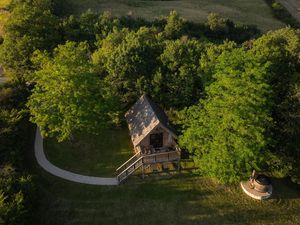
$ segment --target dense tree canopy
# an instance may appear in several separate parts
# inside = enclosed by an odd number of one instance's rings
[[[63,18],[58,18],[60,2],[56,0],[14,0],[10,7],[11,18],[5,27],[4,41],[0,48],[1,65],[19,79],[37,83],[27,104],[32,114],[31,120],[41,127],[44,135],[57,137],[60,141],[67,138],[75,131],[97,132],[109,122],[120,122],[124,112],[142,93],[148,93],[167,110],[177,112],[188,106],[180,115],[184,115],[183,120],[174,117],[175,122],[182,123],[183,131],[181,145],[189,150],[200,168],[199,172],[219,178],[223,182],[233,182],[239,180],[252,168],[259,168],[262,157],[269,162],[269,172],[280,171],[283,176],[290,176],[297,181],[299,172],[299,142],[295,141],[299,135],[298,123],[298,91],[300,60],[300,31],[288,27],[257,37],[260,33],[258,29],[250,25],[236,25],[231,21],[214,13],[209,15],[206,23],[195,23],[187,21],[173,10],[168,16],[151,21],[130,17],[114,18],[108,13],[98,14],[90,10],[78,16],[70,15]],[[25,88],[12,89],[8,88],[0,92],[1,105],[16,105],[10,95],[20,95],[25,102],[24,95],[20,94]],[[17,120],[20,112],[3,111],[5,127]],[[12,117],[7,116],[12,112]]]
[[[29,94],[28,90],[18,83],[7,83],[0,86],[0,168],[0,224],[11,225],[25,225],[30,223],[29,216],[32,212],[33,197],[35,193],[34,183],[32,177],[24,170],[25,166],[25,157],[31,141],[30,135],[32,134],[31,126],[28,121],[28,115],[25,106],[26,101]]]
[[[27,0],[25,1],[15,1],[12,5],[12,10],[9,21],[5,26],[5,37],[0,49],[0,55],[1,65],[7,70],[11,72],[20,79],[23,79],[25,74],[33,67],[30,59],[33,52],[38,49],[43,49],[50,50],[59,42],[60,38],[58,31],[58,18],[51,13],[52,8],[51,1],[39,0]]]
[[[203,81],[202,74],[200,67],[200,61],[205,45],[199,41],[193,40],[183,40],[167,41],[163,52],[160,56],[161,65],[155,74],[152,83],[154,96],[167,107],[171,107],[180,108],[197,102],[203,90]]]
[[[112,95],[118,96],[122,103],[126,104],[130,104],[145,92],[150,91],[150,87],[149,85],[154,72],[158,65],[158,60],[161,50],[161,44],[156,37],[156,31],[153,29],[143,27],[135,32],[127,29],[117,30],[109,34],[105,39],[100,41],[100,47],[93,55],[93,61],[98,71],[103,78],[107,88]]]
[[[39,126],[44,136],[56,136],[60,142],[69,137],[72,132],[80,130],[93,132],[97,132],[101,127],[105,126],[108,120],[108,114],[109,110],[108,103],[104,99],[100,81],[94,72],[91,64],[89,60],[88,44],[84,43],[77,44],[73,42],[68,42],[64,45],[58,46],[54,51],[53,58],[44,53],[36,52],[34,57],[34,61],[39,64],[40,68],[35,73],[33,78],[36,84],[28,103],[32,117],[31,120]]]
[[[279,172],[283,176],[291,176],[292,178],[299,179],[298,170],[299,172],[299,163],[296,163],[300,158],[299,152],[300,144],[297,140],[300,134],[298,127],[299,125],[299,119],[297,111],[299,108],[299,102],[297,96],[297,87],[299,84],[300,60],[300,31],[289,28],[286,28],[271,32],[253,41],[253,45],[251,51],[255,53],[256,57],[260,57],[262,61],[267,62],[270,64],[268,72],[273,91],[272,97],[275,104],[272,110],[272,116],[274,121],[272,125],[272,130],[274,143],[271,149],[271,153],[272,157],[268,160],[269,165],[273,170]]]
[[[270,113],[270,97],[271,89],[267,82],[267,72],[268,64],[262,63],[252,54],[241,49],[235,49],[231,53],[225,52],[218,57],[213,77],[216,80],[206,88],[207,98],[201,101],[198,105],[190,107],[187,111],[187,118],[183,135],[180,139],[180,144],[192,153],[201,173],[218,178],[222,182],[235,182],[249,175],[250,170],[254,168],[259,168],[263,152],[269,142],[268,131],[269,124],[272,120]]]

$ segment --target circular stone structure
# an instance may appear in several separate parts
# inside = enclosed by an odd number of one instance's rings
[[[266,199],[270,197],[272,194],[273,188],[270,180],[267,176],[260,174],[253,176],[248,181],[240,183],[243,190],[247,195],[255,199],[260,200]]]

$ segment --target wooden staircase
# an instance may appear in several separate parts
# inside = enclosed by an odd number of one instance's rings
[[[158,153],[150,154],[142,154],[139,152],[132,157],[119,167],[116,171],[118,173],[117,178],[118,182],[120,183],[124,181],[133,173],[138,169],[144,166],[146,166],[157,163],[170,162],[175,161],[179,161],[181,153],[179,148],[176,148],[176,150],[172,151]]]

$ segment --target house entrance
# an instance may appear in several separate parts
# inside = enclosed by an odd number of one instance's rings
[[[154,134],[150,134],[150,145],[151,145],[155,148],[159,148],[163,147],[163,133],[158,133]]]

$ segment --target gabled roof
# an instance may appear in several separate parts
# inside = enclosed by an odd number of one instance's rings
[[[128,125],[130,132],[131,138],[134,146],[138,145],[153,129],[160,125],[162,128],[166,129],[175,137],[176,137],[170,125],[167,117],[163,110],[147,95],[143,95],[127,112],[125,115]]]

